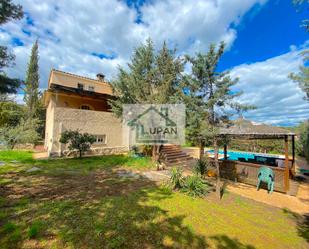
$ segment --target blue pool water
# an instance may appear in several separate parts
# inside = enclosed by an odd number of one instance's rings
[[[250,159],[254,159],[256,155],[257,156],[271,157],[275,157],[277,156],[268,155],[257,153],[243,152],[231,151],[227,151],[228,159],[231,160],[238,160],[240,158],[245,158],[246,160]],[[223,150],[219,150],[219,154],[222,155],[224,154]],[[214,153],[214,150],[209,150],[206,152]]]

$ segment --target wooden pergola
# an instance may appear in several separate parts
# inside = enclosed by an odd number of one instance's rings
[[[284,179],[282,179],[284,182],[282,191],[287,192],[289,191],[289,186],[290,172],[295,173],[295,133],[293,133],[288,130],[278,127],[262,124],[254,124],[253,122],[243,119],[239,119],[234,122],[232,126],[226,127],[220,129],[220,136],[225,136],[232,139],[247,139],[251,140],[264,139],[284,139],[284,145]],[[243,167],[245,165],[248,167],[261,167],[261,165],[252,163],[246,163],[242,162]],[[229,161],[227,155],[227,146],[225,143],[224,148],[224,161]],[[289,157],[289,140],[292,144],[292,158]],[[279,167],[270,167],[275,171],[279,172]],[[291,161],[291,168],[289,166]]]

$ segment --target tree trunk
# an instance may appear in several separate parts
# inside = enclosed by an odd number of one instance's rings
[[[218,152],[217,139],[215,136],[213,144],[214,146],[214,157],[216,169],[217,178],[216,185],[216,196],[219,198],[217,199],[221,199],[221,188],[220,171],[218,157]]]
[[[199,145],[199,159],[202,160],[204,156],[204,142],[201,141]]]
[[[159,155],[160,145],[153,145],[152,148],[152,160],[153,162],[157,162],[159,158]]]
[[[10,140],[8,143],[8,148],[11,150],[13,150],[16,144],[17,143],[13,140]]]
[[[82,150],[79,150],[79,158],[82,158]]]

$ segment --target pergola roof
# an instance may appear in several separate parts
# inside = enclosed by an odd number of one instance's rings
[[[234,137],[239,137],[260,138],[283,138],[286,136],[293,136],[296,134],[286,129],[274,126],[263,124],[256,124],[248,120],[241,118],[236,120],[235,120],[232,125],[225,127],[220,128],[220,134],[222,135],[226,135]]]

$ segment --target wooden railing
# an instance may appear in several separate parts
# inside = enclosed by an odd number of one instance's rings
[[[220,169],[220,177],[231,180],[245,183],[256,186],[257,182],[257,177],[259,168],[265,165],[236,161],[228,160],[219,161]],[[286,192],[285,173],[286,173],[284,168],[277,167],[267,166],[273,170],[275,177],[275,181],[274,190],[281,192]]]

